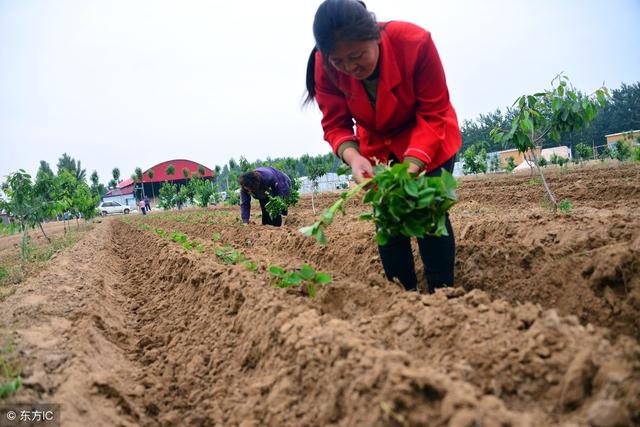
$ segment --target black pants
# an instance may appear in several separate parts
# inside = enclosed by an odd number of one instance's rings
[[[448,213],[446,217],[446,225],[448,236],[435,237],[429,236],[422,238],[418,238],[418,244],[420,255],[422,260],[429,293],[433,293],[437,288],[453,286],[455,254],[455,240]],[[389,239],[386,245],[378,247],[386,277],[390,280],[396,278],[402,283],[406,290],[415,290],[417,286],[417,280],[410,238],[400,235]],[[436,170],[426,174],[430,176],[440,176],[442,168],[452,173],[455,160],[455,155]]]
[[[260,204],[262,215],[262,225],[270,225],[278,227],[282,226],[282,217],[283,216],[279,215],[274,218],[271,218],[266,208],[266,204],[269,202],[268,198],[263,199],[258,199]],[[284,215],[288,215],[288,209],[283,212]]]

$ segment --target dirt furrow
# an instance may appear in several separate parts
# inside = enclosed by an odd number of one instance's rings
[[[450,398],[466,407],[465,416],[486,423],[494,416],[509,425],[535,423],[549,425],[568,420],[585,421],[591,408],[614,396],[630,417],[637,417],[638,363],[639,348],[633,340],[623,339],[613,344],[606,339],[606,331],[582,327],[576,318],[560,318],[555,311],[544,311],[530,303],[516,308],[503,301],[491,302],[486,294],[476,291],[469,294],[454,290],[431,296],[409,295],[360,283],[350,284],[375,305],[389,305],[377,315],[344,314],[341,302],[348,298],[341,283],[325,287],[314,301],[271,287],[265,280],[238,266],[221,266],[213,258],[186,251],[175,244],[122,224],[116,234],[148,249],[139,252],[131,273],[135,278],[152,271],[139,288],[130,288],[128,297],[143,304],[137,312],[148,319],[142,329],[149,339],[140,358],[151,361],[147,369],[166,382],[152,390],[147,405],[159,408],[158,421],[167,425],[185,417],[191,422],[266,424],[341,425],[388,423],[396,416],[415,425],[446,425],[462,414],[449,412]],[[486,401],[498,408],[488,415]],[[526,413],[515,417],[514,411]]]

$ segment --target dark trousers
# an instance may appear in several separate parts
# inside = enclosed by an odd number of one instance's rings
[[[279,215],[274,218],[271,218],[266,208],[266,204],[269,202],[268,198],[263,199],[258,199],[260,204],[262,215],[262,225],[270,225],[278,227],[282,226],[282,217],[283,216]],[[282,213],[287,216],[288,210],[286,210]]]
[[[432,293],[438,288],[453,286],[455,254],[455,240],[448,213],[446,219],[446,225],[448,236],[435,237],[429,236],[422,238],[418,238],[419,253],[423,263],[428,292]],[[406,290],[415,290],[417,286],[417,280],[410,238],[400,235],[390,239],[386,245],[378,247],[381,260],[386,276],[390,281],[396,278],[402,283]],[[430,176],[440,176],[442,168],[452,173],[455,160],[455,155],[438,169],[426,174]]]

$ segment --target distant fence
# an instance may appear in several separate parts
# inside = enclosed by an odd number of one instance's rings
[[[348,188],[349,184],[348,176],[342,175],[338,176],[336,173],[330,173],[317,179],[317,187],[314,189],[314,183],[306,177],[300,177],[301,183],[300,193],[306,193],[334,191]]]

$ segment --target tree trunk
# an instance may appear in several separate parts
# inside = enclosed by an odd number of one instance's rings
[[[27,254],[28,232],[28,228],[24,222],[21,222],[21,226],[23,234],[22,236],[21,247],[21,257],[23,262],[27,261]]]
[[[534,163],[542,179],[543,185],[552,204],[553,204],[554,210],[555,211],[557,210],[558,204],[556,199],[554,195],[551,191],[549,187],[545,177],[541,169],[538,164],[537,157],[534,152],[535,151],[531,150]]]
[[[47,236],[42,226],[42,223],[38,223],[40,229],[42,233],[49,243],[51,243],[51,239]]]

